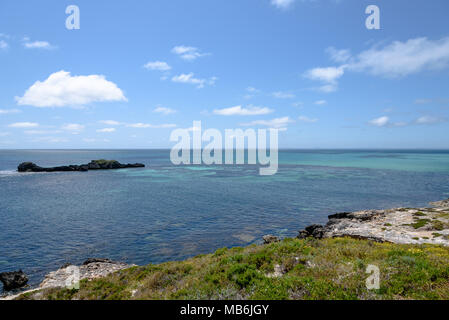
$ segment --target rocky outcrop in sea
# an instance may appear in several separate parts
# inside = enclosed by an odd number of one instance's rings
[[[17,271],[0,273],[0,280],[3,284],[3,286],[4,290],[8,291],[22,288],[26,286],[28,282],[28,278],[25,273],[21,270]]]
[[[30,162],[26,162],[22,163],[18,166],[18,172],[72,172],[76,171],[83,172],[91,170],[109,170],[113,169],[136,168],[141,168],[146,166],[140,163],[130,164],[122,164],[115,160],[93,160],[87,164],[77,165],[73,165],[53,167],[44,168],[39,166],[34,163]]]

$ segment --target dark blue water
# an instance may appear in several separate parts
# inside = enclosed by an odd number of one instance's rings
[[[45,274],[58,268],[65,262],[80,263],[88,257],[105,257],[137,264],[143,264],[182,259],[203,253],[208,253],[225,246],[241,246],[259,241],[267,233],[283,236],[295,236],[300,228],[312,223],[325,223],[328,215],[340,211],[407,206],[425,206],[428,202],[449,198],[449,151],[281,151],[279,173],[273,176],[259,176],[256,166],[172,166],[169,160],[169,150],[121,151],[72,150],[68,151],[0,151],[0,272],[22,269],[31,276],[31,285],[39,284]],[[143,162],[148,168],[113,171],[97,171],[69,173],[18,174],[13,171],[22,161],[32,161],[44,166],[85,163],[100,158],[115,159],[121,162]]]

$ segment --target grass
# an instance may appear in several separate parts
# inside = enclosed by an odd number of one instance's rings
[[[449,219],[449,212],[445,211],[439,213],[438,214],[437,216],[440,218]]]
[[[415,229],[420,229],[418,228],[424,227],[428,223],[431,221],[428,219],[417,219],[414,221],[416,222],[410,225]]]
[[[420,212],[413,213],[413,216],[419,217],[426,216],[426,214],[423,214],[425,213],[418,211]]]
[[[92,281],[81,281],[79,290],[57,289],[44,290],[37,294],[22,295],[21,299],[41,298],[54,300],[69,299],[105,299],[109,300],[126,299],[308,299],[449,299],[449,248],[430,245],[403,245],[342,238],[317,240],[313,239],[300,240],[296,239],[286,239],[280,242],[262,246],[252,245],[244,248],[220,249],[212,254],[198,256],[184,261],[136,267],[120,271],[107,277]],[[365,283],[367,276],[366,269],[369,264],[378,266],[380,270],[380,290],[367,290]],[[275,265],[277,270],[282,270],[282,276],[274,277]]]
[[[432,229],[437,231],[441,231],[447,228],[447,226],[444,222],[437,220],[433,221],[432,222]]]

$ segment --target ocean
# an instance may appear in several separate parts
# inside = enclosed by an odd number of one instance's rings
[[[428,202],[449,198],[449,151],[383,150],[282,150],[279,154],[279,169],[277,175],[260,177],[257,166],[242,165],[204,166],[173,166],[169,159],[170,150],[0,150],[0,272],[22,269],[29,275],[31,286],[39,285],[46,273],[57,269],[66,262],[78,264],[91,257],[103,257],[140,265],[182,259],[210,252],[222,247],[242,246],[261,242],[262,235],[271,234],[283,237],[294,237],[301,228],[314,223],[326,223],[328,215],[337,212],[380,208],[427,206]],[[31,161],[44,166],[88,163],[91,159],[116,159],[123,163],[143,162],[147,168],[65,173],[19,173],[15,171],[20,162]]]

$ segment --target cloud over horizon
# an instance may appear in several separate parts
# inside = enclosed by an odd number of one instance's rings
[[[18,105],[26,105],[43,108],[48,107],[80,106],[95,102],[127,101],[121,89],[114,83],[107,80],[104,75],[71,76],[71,73],[63,70],[52,74],[44,81],[36,81],[31,87],[26,90],[25,94],[21,97],[15,97]]]
[[[407,40],[403,42],[399,41],[395,41],[385,46],[376,45],[369,49],[362,52],[355,56],[351,56],[350,51],[346,49],[340,50],[331,47],[325,50],[334,62],[345,63],[339,66],[323,67],[312,68],[303,74],[308,79],[322,82],[324,85],[318,88],[321,92],[335,92],[338,88],[338,80],[344,75],[346,71],[359,72],[364,72],[373,76],[379,76],[387,78],[399,78],[425,71],[436,71],[446,69],[449,65],[449,36],[438,40],[430,40],[425,37],[421,37]]]
[[[243,108],[241,105],[222,109],[216,109],[212,112],[217,115],[228,116],[238,115],[243,116],[259,115],[263,115],[268,114],[274,112],[274,110],[264,107],[248,106],[247,108]]]
[[[284,129],[289,125],[287,124],[292,123],[295,121],[291,120],[287,115],[287,117],[275,118],[276,119],[266,120],[257,120],[246,123],[243,123],[240,125],[245,126],[265,126],[271,128],[280,129]]]

